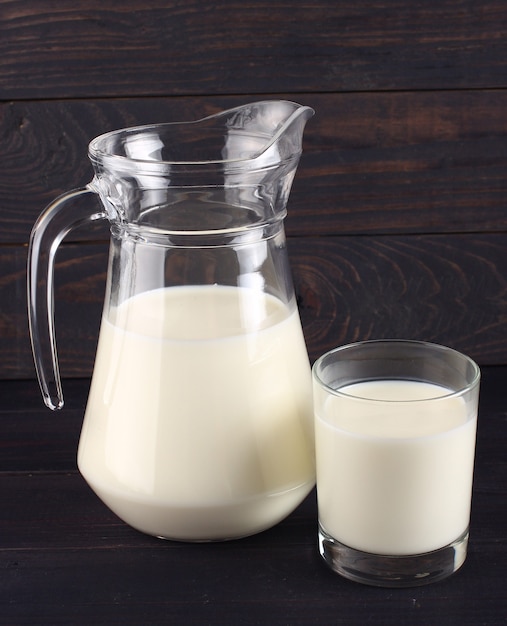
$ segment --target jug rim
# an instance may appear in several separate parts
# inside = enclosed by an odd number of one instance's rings
[[[305,121],[314,115],[315,111],[310,106],[304,105],[288,100],[262,100],[224,110],[217,113],[194,120],[144,124],[108,131],[97,136],[89,142],[88,151],[90,159],[95,163],[103,163],[119,169],[140,169],[147,173],[151,172],[160,174],[170,169],[183,171],[191,169],[194,173],[196,168],[214,168],[223,166],[240,168],[248,163],[254,163],[258,158],[260,162],[258,167],[248,167],[249,171],[266,169],[266,164],[259,158],[278,142],[291,125],[302,116]],[[223,118],[229,118],[254,106],[276,105],[281,104],[292,110],[278,126],[272,135],[265,134],[266,141],[261,148],[241,157],[216,159],[166,159],[140,158],[123,155],[104,148],[107,142],[114,138],[149,135],[150,131],[167,130],[178,127],[185,130],[192,129]],[[280,158],[276,161],[276,166],[300,156],[301,146],[291,154],[285,158]],[[269,163],[267,167],[273,167],[275,163]],[[222,129],[226,129],[225,124]]]

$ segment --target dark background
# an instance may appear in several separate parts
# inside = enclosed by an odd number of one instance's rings
[[[503,0],[228,0],[0,0],[0,625],[199,624],[438,626],[506,626],[507,385],[507,2]],[[76,469],[76,451],[92,368],[104,294],[109,233],[106,223],[70,234],[57,254],[56,293],[57,328],[66,407],[55,415],[42,405],[30,353],[25,295],[27,244],[32,226],[44,206],[64,191],[86,184],[92,177],[86,146],[93,137],[111,129],[138,124],[196,119],[229,107],[266,98],[288,98],[316,109],[304,135],[304,152],[290,198],[286,230],[298,300],[311,360],[333,346],[360,339],[391,337],[436,341],[464,351],[477,360],[483,371],[469,555],[462,570],[442,583],[406,590],[376,589],[354,584],[330,572],[321,561],[316,548],[317,514],[314,492],[294,514],[273,529],[241,541],[203,546],[166,542],[142,535],[122,523],[91,493]]]
[[[0,378],[33,378],[26,317],[25,270],[28,236],[38,213],[59,193],[90,182],[87,142],[104,131],[134,124],[195,119],[229,107],[264,98],[288,98],[315,108],[317,114],[306,126],[303,155],[290,199],[286,223],[290,255],[303,324],[311,358],[336,345],[359,339],[391,337],[436,341],[466,352],[482,365],[507,363],[507,210],[507,5],[504,1],[384,0],[257,1],[209,1],[0,0]],[[108,231],[105,224],[67,237],[57,257],[56,280],[57,331],[63,377],[88,377],[92,369],[105,283]]]

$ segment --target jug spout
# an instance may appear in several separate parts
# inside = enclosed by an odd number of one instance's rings
[[[250,169],[261,169],[266,167],[281,165],[289,160],[298,159],[301,153],[303,132],[306,122],[315,113],[312,108],[288,101],[263,101],[234,109],[221,115],[225,116],[227,133],[224,154],[224,158],[230,165],[242,163]]]
[[[227,118],[224,150],[224,183],[229,189],[225,196],[228,204],[240,206],[244,209],[252,209],[260,222],[267,223],[285,218],[287,202],[301,154],[303,133],[307,120],[315,113],[312,108],[287,101],[266,101],[238,108],[234,113]]]

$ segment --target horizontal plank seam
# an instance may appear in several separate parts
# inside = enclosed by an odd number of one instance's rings
[[[288,233],[287,237],[289,240],[296,239],[308,240],[313,239],[354,238],[361,238],[390,237],[394,238],[398,237],[407,238],[412,237],[416,238],[425,237],[438,237],[447,238],[455,236],[494,235],[503,235],[507,234],[507,230],[480,230],[468,231],[464,230],[450,231],[427,231],[417,232],[395,231],[397,232],[388,231],[368,232],[366,233],[353,231],[341,233],[319,233],[304,235],[306,234]],[[75,242],[76,244],[81,242]]]
[[[58,546],[18,546],[0,547],[0,553],[26,552],[35,553],[42,553],[49,552],[53,553],[72,551],[97,551],[125,549],[130,551],[133,550],[145,550],[150,551],[163,549],[176,550],[188,549],[189,544],[175,541],[159,539],[159,544],[155,543],[152,545],[141,544],[141,545],[136,544],[134,539],[126,541],[114,543],[107,543],[103,545],[98,544],[87,546],[80,545]],[[476,546],[493,546],[503,548],[507,550],[507,537],[491,538],[485,538],[475,537],[470,541]],[[288,541],[279,548],[282,551],[290,546],[303,546],[307,547],[307,541],[302,540],[300,541]],[[249,546],[244,543],[240,546],[242,551],[258,551],[258,546],[254,544]],[[104,525],[104,529],[113,526],[125,526],[121,521],[117,523]],[[229,545],[230,549],[234,549],[234,545]],[[298,524],[291,523],[291,527]],[[97,529],[96,524],[92,528]],[[110,538],[104,537],[104,541]],[[225,547],[224,543],[221,547]]]
[[[247,98],[252,101],[259,98],[276,98],[293,95],[355,95],[366,94],[370,95],[391,93],[396,94],[436,93],[489,92],[502,92],[507,90],[507,83],[504,85],[476,87],[472,86],[436,89],[432,88],[401,89],[347,90],[296,90],[280,92],[271,92],[243,93],[239,92],[221,93],[198,92],[171,94],[149,93],[132,95],[132,93],[103,95],[97,96],[92,93],[85,96],[59,96],[43,98],[9,98],[7,94],[2,94],[0,104],[38,102],[36,103],[53,102],[107,101],[118,100],[166,99],[209,98]]]

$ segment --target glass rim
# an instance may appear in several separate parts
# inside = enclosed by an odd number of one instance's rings
[[[453,348],[435,343],[417,340],[401,339],[380,339],[376,340],[367,340],[355,342],[336,347],[322,354],[314,363],[312,367],[312,376],[319,386],[331,395],[348,398],[365,402],[370,402],[392,404],[397,404],[434,401],[461,396],[479,384],[481,376],[481,370],[477,363],[469,356]],[[421,399],[395,400],[367,397],[358,394],[343,392],[340,388],[336,389],[324,381],[319,371],[322,367],[325,360],[339,353],[348,351],[364,345],[396,344],[430,349],[436,352],[451,354],[471,366],[473,373],[470,381],[458,389],[442,395],[437,395]],[[391,375],[384,378],[378,377],[374,378],[366,377],[357,380],[352,384],[377,380],[394,380]],[[404,380],[418,382],[423,382],[419,379],[412,378],[408,377],[397,377],[396,380]]]

